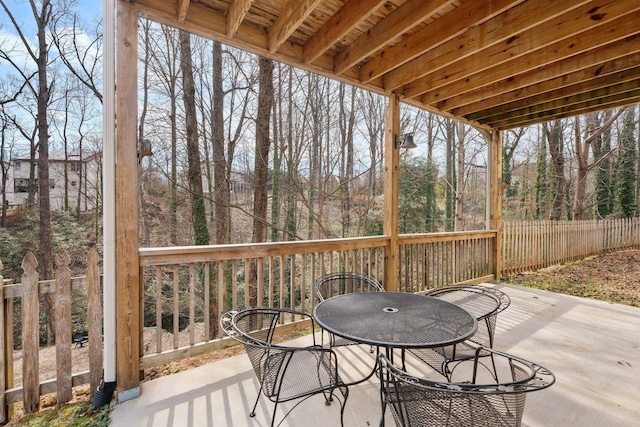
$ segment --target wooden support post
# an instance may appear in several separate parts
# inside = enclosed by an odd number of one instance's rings
[[[399,152],[398,143],[400,104],[398,95],[391,93],[385,115],[385,142],[384,175],[384,214],[383,231],[385,235],[390,237],[389,245],[385,249],[384,287],[388,291],[398,291],[399,263],[398,226]]]
[[[138,24],[138,10],[135,4],[124,1],[117,1],[117,25],[116,48],[117,52],[116,113],[117,126],[116,147],[116,277],[116,369],[118,396],[120,401],[139,396],[140,346],[140,280],[138,252],[139,247],[138,220],[139,215],[137,141],[137,100]]]
[[[505,188],[505,184],[502,179],[502,160],[503,156],[502,149],[502,131],[498,130],[494,130],[490,132],[489,151],[489,185],[487,209],[488,213],[487,228],[491,230],[496,230],[496,240],[493,249],[492,259],[493,261],[492,272],[495,276],[495,280],[500,281],[501,265],[501,225],[502,195]]]

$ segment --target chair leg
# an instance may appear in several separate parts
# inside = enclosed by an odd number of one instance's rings
[[[277,409],[278,402],[276,401],[274,405],[273,413],[271,422],[270,426],[273,427],[275,426],[275,422]]]
[[[249,417],[255,417],[255,413],[262,390],[262,384],[259,389],[257,397],[252,410],[249,415],[251,416]]]
[[[349,392],[348,387],[345,386],[344,389],[343,396],[344,400],[345,401],[341,402],[341,412],[340,416],[341,422],[341,426],[344,427],[344,423],[343,418],[347,400],[348,398],[348,394]],[[337,388],[340,389],[342,388]]]

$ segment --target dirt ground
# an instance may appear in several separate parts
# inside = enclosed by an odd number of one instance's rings
[[[517,274],[501,280],[504,282],[543,289],[554,292],[596,299],[633,306],[640,307],[640,250],[628,250],[591,257],[584,260],[558,266],[549,267],[538,271]]]

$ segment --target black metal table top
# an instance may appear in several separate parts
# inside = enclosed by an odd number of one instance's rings
[[[477,330],[477,320],[465,310],[453,304],[436,298],[408,293],[392,292],[367,292],[346,294],[330,298],[317,305],[314,310],[314,316],[318,324],[327,330],[337,335],[354,341],[377,346],[400,348],[419,348],[438,347],[458,343],[471,336]]]

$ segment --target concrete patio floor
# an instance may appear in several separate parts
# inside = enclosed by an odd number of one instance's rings
[[[640,426],[640,308],[626,306],[501,284],[486,284],[503,290],[512,298],[511,306],[498,317],[495,347],[538,363],[550,369],[556,375],[556,383],[548,389],[528,394],[522,424],[531,427],[570,426],[619,427]],[[255,419],[248,415],[257,395],[258,385],[247,356],[243,354],[193,369],[143,383],[140,398],[117,404],[111,413],[112,427],[144,426],[148,427],[173,426],[242,426],[261,427],[269,425],[272,403],[261,397]],[[344,418],[345,426],[377,426],[380,419],[379,381],[374,377],[368,381],[350,388]],[[282,422],[281,426],[327,427],[340,425],[340,407],[337,401],[329,407],[324,405],[322,396],[315,396],[303,402]],[[373,363],[374,357],[365,346],[347,346],[339,349],[340,372],[345,382],[362,376]],[[278,407],[277,423],[293,404],[284,404]],[[386,411],[387,426],[394,426],[393,418]],[[301,337],[296,342],[309,342],[310,337]]]

